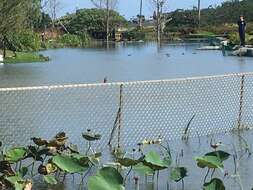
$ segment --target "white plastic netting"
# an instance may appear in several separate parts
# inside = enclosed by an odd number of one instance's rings
[[[181,138],[190,119],[194,116],[188,131],[188,136],[201,136],[214,133],[220,133],[232,130],[238,126],[238,118],[241,122],[241,127],[245,126],[250,127],[253,123],[253,73],[243,73],[218,76],[168,80],[99,84],[89,84],[33,87],[15,88],[0,88],[0,140],[9,145],[19,145],[28,144],[31,137],[38,136],[45,138],[51,138],[58,132],[65,131],[73,143],[80,145],[81,133],[89,129],[97,133],[102,134],[102,139],[97,146],[103,148],[107,145],[116,120],[116,129],[113,134],[113,144],[120,140],[120,145],[129,146],[134,146],[139,142],[145,139],[152,139],[160,137],[170,140]],[[241,121],[239,118],[241,112]]]

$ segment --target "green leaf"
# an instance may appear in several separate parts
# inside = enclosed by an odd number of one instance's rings
[[[167,157],[166,158],[162,160],[159,154],[153,151],[151,151],[145,155],[144,160],[144,165],[149,166],[151,169],[156,170],[162,170],[168,168],[170,164],[171,163]]]
[[[137,172],[138,174],[143,175],[152,175],[156,172],[148,166],[143,165],[143,163],[140,163],[138,164],[134,166],[133,165],[133,170]]]
[[[87,140],[88,141],[95,141],[100,140],[102,136],[99,134],[95,134],[89,131],[87,132],[82,134],[83,138]]]
[[[140,162],[140,160],[136,160],[129,158],[119,158],[118,161],[122,166],[128,167],[136,165]]]
[[[198,167],[203,168],[207,167],[211,169],[222,168],[224,167],[221,160],[218,157],[214,156],[204,156],[202,157],[196,157],[195,159],[197,162]]]
[[[26,184],[24,183],[26,182],[17,182],[14,184],[15,190],[24,190]]]
[[[10,182],[11,184],[16,185],[14,184],[20,181],[23,181],[23,178],[21,176],[17,175],[14,176],[6,177],[6,180]]]
[[[70,156],[64,155],[57,155],[53,157],[52,161],[57,167],[66,172],[71,173],[79,173],[84,172],[87,168],[82,165],[78,159]]]
[[[96,176],[89,177],[88,182],[88,190],[123,190],[125,189],[123,185],[123,178],[119,172],[114,168],[110,167],[106,167],[99,170],[99,171],[96,175]]]
[[[171,173],[170,179],[171,179],[176,182],[179,182],[180,181],[187,176],[187,169],[184,167],[177,167],[173,169]]]
[[[43,177],[45,181],[46,182],[51,185],[56,185],[58,183],[55,177],[55,176],[50,175],[47,175],[43,176]]]
[[[15,163],[19,161],[24,159],[27,153],[27,150],[23,147],[19,147],[21,148],[13,148],[7,151],[5,155],[4,153],[4,157],[5,161],[12,162],[10,163]]]
[[[213,179],[209,182],[204,184],[204,190],[225,190],[225,187],[222,180],[215,178]]]
[[[215,156],[219,158],[222,162],[228,159],[230,155],[229,153],[219,150],[217,151],[216,151],[205,154],[205,156]]]
[[[15,188],[15,190],[23,190],[25,188],[26,184],[27,181],[26,181],[18,174],[14,176],[6,177],[5,179],[12,184]]]

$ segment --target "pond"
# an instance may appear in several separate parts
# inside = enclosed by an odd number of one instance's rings
[[[196,48],[206,44],[196,43],[163,43],[160,49],[154,43],[120,43],[111,45],[109,49],[100,46],[83,49],[72,48],[48,50],[41,53],[51,57],[51,61],[47,63],[36,63],[9,65],[0,66],[0,87],[30,86],[56,84],[89,83],[101,83],[106,76],[109,82],[118,81],[152,80],[196,76],[214,75],[218,74],[253,71],[253,65],[252,58],[238,57],[224,57],[220,51],[197,51]],[[39,134],[47,138],[54,136],[53,131],[59,131],[63,130],[69,134],[70,142],[81,145],[82,149],[86,146],[80,138],[83,131],[90,127],[97,126],[110,133],[118,107],[118,96],[112,97],[102,95],[106,93],[112,93],[119,90],[111,89],[107,92],[105,87],[99,89],[100,95],[93,96],[97,91],[93,88],[86,92],[85,89],[72,89],[62,91],[58,89],[46,91],[41,89],[29,92],[2,92],[0,99],[2,105],[0,109],[1,120],[0,125],[0,139],[9,144],[30,143],[29,138]],[[233,127],[234,120],[237,116],[240,90],[239,86],[241,78],[228,78],[217,83],[207,80],[203,84],[196,82],[183,84],[171,86],[172,92],[169,88],[157,94],[166,96],[157,96],[151,107],[145,107],[145,98],[141,95],[136,98],[130,96],[127,102],[128,107],[139,105],[137,112],[124,111],[124,117],[126,113],[134,121],[134,116],[143,121],[147,117],[146,123],[129,123],[132,131],[129,137],[131,141],[135,132],[132,128],[138,124],[138,127],[144,126],[146,130],[156,133],[153,127],[157,127],[159,122],[171,122],[175,128],[184,127],[192,116],[194,108],[199,112],[195,121],[198,127],[221,127],[227,122],[229,128]],[[247,147],[252,154],[251,146],[252,132],[247,132],[240,135],[246,140],[242,142],[242,138],[235,133],[216,135],[211,135],[207,137],[192,138],[186,143],[179,140],[169,142],[173,160],[173,167],[177,159],[179,165],[187,167],[189,176],[185,180],[185,190],[195,190],[201,187],[206,170],[202,170],[196,166],[196,162],[193,158],[204,154],[209,151],[211,142],[222,142],[224,146],[220,148],[232,154],[225,164],[224,171],[228,169],[229,175],[224,180],[227,189],[240,190],[240,176],[245,189],[249,189],[253,186],[251,178],[252,168],[252,155],[245,153]],[[168,179],[169,171],[162,172],[158,189],[163,190],[169,189],[176,190],[182,190],[181,183],[176,184]],[[38,184],[35,189],[78,189],[78,179],[73,185],[71,176],[67,176],[71,178],[64,185],[53,188]],[[148,179],[150,183],[146,184],[144,176],[142,175],[139,190],[157,190],[156,184],[152,184],[152,179]],[[127,189],[132,189],[134,173],[128,178],[129,185]],[[251,100],[251,90],[246,89],[246,102]],[[224,172],[219,170],[214,173],[215,177],[223,178]],[[234,172],[235,163],[233,159],[236,154],[239,172]],[[109,161],[110,155],[105,148],[104,160]],[[146,96],[154,93],[151,87],[150,91],[145,91]],[[247,78],[246,83],[251,87],[251,78]],[[180,89],[185,89],[187,93],[181,93]],[[178,122],[170,120],[174,116]],[[183,95],[174,97],[173,93]],[[131,147],[127,151],[131,156]],[[250,105],[245,110],[252,110]],[[130,86],[129,90],[137,90]],[[93,92],[88,96],[84,93]],[[95,120],[101,117],[105,120]],[[164,113],[156,116],[157,112]],[[153,124],[150,119],[155,118]],[[248,118],[251,122],[251,113]],[[176,131],[171,130],[174,136]],[[128,127],[125,122],[124,128]],[[127,108],[125,102],[124,110]],[[124,93],[128,92],[124,88]],[[97,103],[99,99],[103,101]],[[154,89],[159,88],[155,85]]]
[[[205,44],[197,43],[176,43],[168,42],[163,44],[159,49],[155,43],[121,43],[111,44],[109,50],[101,45],[83,49],[71,48],[46,50],[41,53],[50,57],[51,61],[47,63],[33,63],[9,65],[4,65],[0,66],[0,87],[29,86],[56,84],[91,83],[98,83],[103,81],[104,77],[107,77],[109,82],[118,81],[152,80],[184,77],[223,74],[225,73],[246,72],[253,70],[252,58],[240,57],[224,57],[220,51],[198,51],[195,49]]]

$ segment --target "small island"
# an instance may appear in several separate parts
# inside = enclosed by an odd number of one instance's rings
[[[46,62],[50,60],[49,57],[43,56],[45,55],[40,54],[37,52],[16,52],[14,53],[8,50],[6,58],[3,61],[4,64],[8,64],[23,63],[43,62]]]

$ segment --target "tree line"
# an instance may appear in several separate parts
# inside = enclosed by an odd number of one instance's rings
[[[166,30],[169,31],[192,30],[200,25],[200,27],[215,26],[223,26],[226,24],[236,24],[238,19],[240,15],[244,15],[248,22],[253,22],[253,0],[243,0],[241,1],[231,0],[229,1],[224,1],[221,5],[217,6],[210,6],[207,8],[201,10],[201,15],[199,12],[198,7],[193,7],[193,9],[184,10],[182,9],[178,9],[172,12],[165,14],[167,19],[171,18],[171,21],[166,23]],[[200,18],[200,23],[199,22]]]
[[[4,51],[4,57],[6,53],[6,48],[10,49],[11,40],[18,39],[10,36],[21,31],[26,30],[41,32],[47,28],[63,27],[66,33],[69,33],[75,35],[86,33],[95,38],[102,38],[108,41],[115,28],[122,26],[127,26],[127,20],[116,11],[118,0],[90,0],[93,4],[95,8],[91,9],[78,9],[75,13],[66,15],[60,18],[56,17],[60,7],[60,0],[0,0],[0,14],[1,18],[0,23],[0,33],[1,47]],[[139,21],[137,29],[141,31],[143,27],[143,16],[142,10],[144,6],[152,5],[154,12],[153,16],[154,28],[158,41],[160,41],[162,33],[164,32],[178,31],[188,29],[188,32],[201,26],[201,27],[223,25],[227,23],[236,23],[239,15],[243,14],[248,22],[253,21],[253,0],[234,1],[236,0],[227,1],[216,7],[210,6],[207,8],[201,10],[199,9],[201,0],[196,1],[197,6],[189,10],[178,9],[172,12],[167,13],[168,0],[136,0],[136,6],[140,8],[137,14]]]

